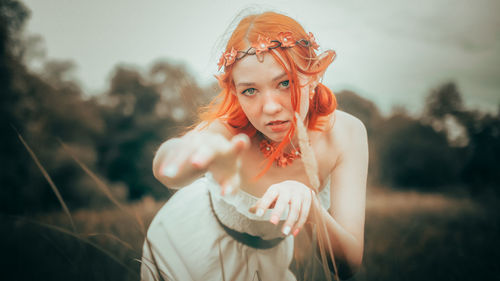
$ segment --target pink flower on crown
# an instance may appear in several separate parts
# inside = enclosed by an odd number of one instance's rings
[[[273,44],[270,39],[266,37],[262,37],[260,34],[258,37],[257,43],[255,43],[251,46],[255,49],[256,53],[256,54],[260,54],[262,52],[268,51],[269,47],[271,47]]]
[[[225,61],[226,59],[225,66],[228,66],[234,63],[236,59],[237,51],[232,47],[230,52],[226,52],[224,55]]]
[[[312,48],[316,50],[320,47],[319,46],[316,42],[316,40],[314,36],[310,31],[308,34],[308,39],[310,43]]]
[[[281,47],[291,47],[295,46],[295,42],[292,37],[292,33],[290,32],[280,32],[278,35],[278,41],[280,41],[281,45]]]

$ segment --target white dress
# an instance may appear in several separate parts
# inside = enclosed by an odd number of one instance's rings
[[[269,222],[270,211],[266,212],[263,217],[258,217],[247,210],[259,199],[239,189],[235,195],[222,196],[220,186],[213,180],[212,175],[208,174],[176,192],[156,215],[148,229],[147,240],[144,244],[141,271],[141,280],[161,280],[158,275],[160,271],[164,280],[243,280],[297,280],[289,267],[292,261],[294,244],[292,235],[284,236],[280,230],[287,216],[286,211],[277,226]],[[328,182],[318,195],[322,205],[327,209],[330,204],[329,194],[330,190]]]

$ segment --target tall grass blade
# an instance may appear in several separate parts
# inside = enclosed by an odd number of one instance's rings
[[[61,247],[46,235],[42,233],[40,233],[40,236],[55,249],[57,253],[63,257],[69,263],[70,263],[73,268],[74,268],[78,267],[76,265],[67,254],[65,254]]]
[[[305,170],[310,183],[312,188],[318,193],[318,190],[320,186],[320,183],[318,175],[318,165],[315,156],[314,152],[309,142],[309,139],[307,134],[307,130],[304,125],[297,111],[295,114],[297,126],[297,134],[299,142],[299,146],[301,151],[301,157],[304,164]]]
[[[82,236],[91,237],[96,237],[101,236],[109,238],[117,242],[129,250],[134,252],[134,254],[139,255],[139,253],[128,243],[124,241],[118,237],[110,233],[92,233],[83,235],[83,233]]]
[[[297,127],[297,134],[305,170],[306,174],[313,189],[316,195],[318,194],[320,186],[318,165],[316,160],[315,155],[310,143],[306,128],[301,119],[299,114],[295,112]],[[334,268],[336,280],[340,280],[334,257],[333,250],[328,234],[325,221],[317,209],[313,214],[317,221],[317,225],[316,232],[321,259],[326,278],[331,281],[325,247],[322,245],[327,245],[332,263]]]
[[[133,259],[136,261],[140,263],[140,264],[145,266],[149,271],[154,280],[155,281],[157,281],[158,280],[155,274],[155,273],[151,267],[146,263],[141,260],[137,259]],[[160,276],[162,275],[160,274],[159,274]]]
[[[19,132],[14,128],[20,140],[34,161],[38,167],[49,184],[51,188],[55,194],[64,211],[69,219],[73,230],[74,231],[76,232],[76,227],[72,218],[71,214],[60,193],[58,189],[45,169],[38,159],[37,157],[30,147],[26,142]]]
[[[86,239],[75,233],[68,230],[64,228],[45,223],[21,217],[13,217],[19,220],[34,224],[72,237],[82,242],[91,246],[101,252],[121,266],[125,269],[130,273],[137,277],[139,277],[136,272],[130,269],[129,267],[107,250],[93,242],[88,239]]]
[[[71,150],[62,140],[58,139],[59,143],[61,144],[63,148],[73,159],[84,171],[88,176],[92,178],[96,184],[99,189],[106,195],[106,197],[122,211],[134,219],[134,222],[137,223],[139,231],[145,236],[146,232],[144,224],[136,212],[133,214],[128,211],[122,204],[120,204],[118,200],[114,197],[109,188],[105,183],[82,162],[79,160]]]
[[[156,269],[157,270],[160,281],[164,281],[164,276],[163,278],[162,272],[157,263],[156,259],[152,250],[152,246],[150,242],[147,238],[146,228],[144,223],[136,211],[132,213],[130,212],[121,204],[115,198],[111,192],[109,187],[94,173],[82,162],[79,160],[71,150],[62,140],[58,139],[59,142],[63,148],[84,171],[87,175],[93,179],[99,189],[105,194],[107,198],[123,212],[134,219],[133,221],[138,225],[138,228],[142,235],[143,235],[148,248],[151,253],[152,257],[152,262]],[[125,243],[118,238],[117,239],[123,243]],[[151,269],[149,265],[147,269]]]

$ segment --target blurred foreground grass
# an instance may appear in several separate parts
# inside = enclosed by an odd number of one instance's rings
[[[500,273],[498,262],[500,257],[500,216],[493,205],[475,202],[466,198],[448,197],[437,194],[423,194],[415,192],[399,192],[382,189],[370,189],[367,199],[366,234],[364,266],[353,280],[498,280]],[[62,213],[45,214],[31,218],[3,217],[0,229],[0,241],[2,280],[138,280],[140,264],[136,259],[140,259],[143,239],[141,228],[128,213],[134,213],[142,220],[146,228],[163,202],[146,199],[140,202],[126,206],[124,211],[119,209],[99,210],[82,210],[72,213],[78,235],[72,231],[67,217]],[[53,226],[62,227],[56,230]]]
[[[500,256],[500,217],[494,201],[473,201],[465,197],[448,197],[438,194],[424,194],[416,192],[387,192],[380,190],[368,195],[367,206],[364,266],[354,280],[494,280],[499,280],[500,276],[499,260]]]

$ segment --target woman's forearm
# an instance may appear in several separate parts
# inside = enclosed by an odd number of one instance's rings
[[[156,179],[169,188],[178,189],[190,183],[201,176],[205,171],[205,170],[197,168],[191,165],[184,165],[180,167],[174,163],[166,164],[164,160],[168,158],[172,158],[172,156],[181,152],[182,138],[172,138],[162,144],[157,151],[153,160],[153,173]]]
[[[348,277],[355,273],[359,268],[361,266],[363,254],[363,241],[359,241],[354,235],[350,233],[332,217],[330,213],[326,209],[322,207],[318,200],[313,200],[313,212],[317,213],[322,220],[316,218],[314,221],[316,225],[317,231],[325,231],[325,227],[327,233],[322,237],[327,237],[328,241],[323,241],[323,245],[318,245],[326,249],[327,257],[330,257],[328,242],[332,249],[336,264],[338,266],[339,274]],[[321,221],[323,221],[325,225],[323,228]]]

